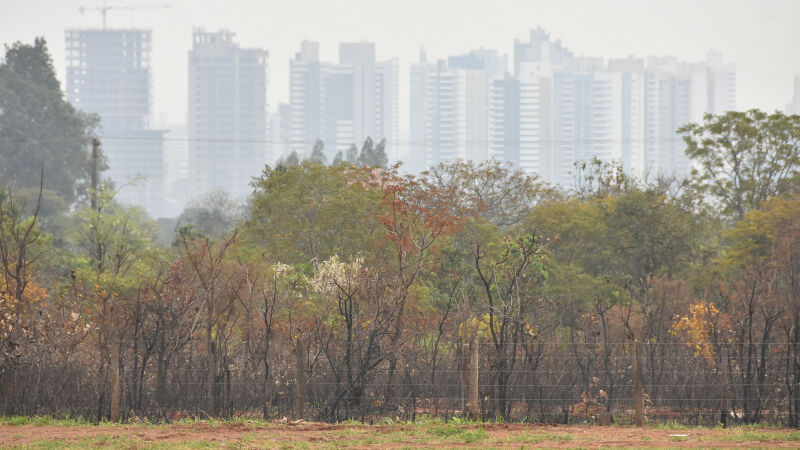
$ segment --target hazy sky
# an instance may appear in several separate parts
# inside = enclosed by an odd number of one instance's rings
[[[737,108],[783,109],[792,94],[792,77],[800,72],[800,0],[681,0],[659,1],[631,0],[602,1],[528,0],[290,0],[249,2],[234,0],[109,0],[109,4],[127,6],[165,4],[172,6],[166,10],[111,10],[108,14],[108,27],[148,28],[153,30],[154,120],[161,123],[185,123],[187,99],[187,61],[193,27],[232,30],[241,47],[258,47],[270,50],[268,99],[271,107],[288,99],[289,61],[303,39],[319,40],[322,59],[336,61],[339,41],[374,40],[379,59],[400,58],[401,131],[408,129],[408,64],[417,60],[419,48],[424,44],[429,61],[483,46],[509,54],[510,67],[513,60],[513,39],[527,40],[529,29],[541,26],[578,55],[609,57],[671,55],[690,60],[703,60],[708,49],[722,50],[726,61],[737,63]],[[29,42],[41,34],[47,38],[62,85],[65,71],[64,32],[67,28],[101,27],[101,15],[97,12],[79,13],[79,5],[100,6],[101,0],[0,0],[0,43]]]

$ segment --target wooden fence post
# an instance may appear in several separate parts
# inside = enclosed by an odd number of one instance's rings
[[[478,340],[476,334],[473,338],[470,344],[471,362],[470,367],[469,390],[469,415],[472,420],[478,420],[479,416],[479,359]]]
[[[727,426],[729,411],[729,400],[728,357],[727,347],[722,347],[721,360],[721,401],[720,422],[725,429]]]
[[[296,372],[296,391],[295,414],[297,420],[303,419],[304,415],[304,394],[306,381],[305,378],[305,347],[302,339],[298,337],[296,341],[296,355],[297,359]]]
[[[113,423],[118,422],[120,418],[120,392],[121,388],[120,383],[119,360],[119,349],[115,342],[112,346],[111,358],[112,380],[111,411],[110,420]]]
[[[634,400],[634,420],[635,426],[640,427],[643,425],[644,411],[643,387],[640,358],[640,342],[638,339],[634,341],[633,356],[634,386],[633,398]]]

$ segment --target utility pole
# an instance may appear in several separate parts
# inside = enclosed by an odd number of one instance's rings
[[[101,143],[99,137],[94,137],[92,141],[91,174],[91,187],[90,200],[91,208],[95,211],[97,211],[97,200],[98,178],[99,177],[98,170],[99,150]]]

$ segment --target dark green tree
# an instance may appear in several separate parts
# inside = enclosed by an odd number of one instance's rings
[[[367,137],[362,146],[359,156],[358,160],[358,164],[362,166],[370,166],[373,156],[374,148],[374,144],[371,138]]]
[[[233,230],[241,214],[242,207],[226,192],[216,191],[207,194],[201,198],[192,201],[177,219],[176,228],[178,230],[189,227],[193,230],[211,238],[217,238]]]
[[[708,194],[718,203],[724,214],[740,221],[748,211],[760,209],[762,202],[771,197],[780,197],[797,190],[800,180],[800,115],[789,116],[777,111],[773,115],[754,109],[746,112],[731,111],[719,116],[707,114],[701,124],[691,123],[679,129],[687,145],[686,153],[695,163],[696,167],[693,171],[693,187],[702,194]]]
[[[386,142],[385,139],[381,140],[376,146],[370,137],[367,137],[362,147],[358,160],[359,165],[369,167],[386,167],[388,164],[388,160],[385,149]]]
[[[327,159],[324,153],[324,142],[318,138],[313,147],[309,160],[311,162],[317,164],[325,165],[327,163]]]
[[[298,155],[297,155],[296,151],[292,151],[292,153],[288,156],[283,164],[287,167],[292,167],[296,166],[300,164],[300,160]]]
[[[359,153],[357,148],[355,144],[351,144],[346,153],[345,157],[345,161],[349,163],[354,165],[358,164],[359,158]]]
[[[327,259],[335,255],[348,258],[359,253],[370,254],[376,226],[374,220],[365,218],[374,216],[380,206],[382,192],[369,185],[364,179],[364,173],[349,166],[331,167],[314,164],[304,160],[300,165],[283,170],[266,171],[252,183],[254,190],[242,229],[245,239],[283,262],[293,264],[308,262],[314,258]]]
[[[74,202],[79,192],[90,176],[90,147],[91,135],[99,122],[97,117],[84,114],[65,101],[44,38],[37,38],[33,45],[18,43],[6,47],[5,59],[0,65],[0,184],[18,188],[38,188],[42,166],[45,170],[44,186],[46,190],[55,191],[69,203]]]
[[[342,164],[344,162],[343,157],[341,150],[336,153],[336,154],[333,160],[332,165],[333,166],[338,166]]]
[[[388,158],[386,152],[386,140],[382,139],[377,145],[374,150],[373,155],[372,166],[387,168],[388,164]]]

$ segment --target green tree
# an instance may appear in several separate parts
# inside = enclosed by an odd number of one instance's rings
[[[315,143],[312,150],[311,154],[308,160],[313,163],[325,165],[327,163],[327,159],[324,153],[324,143],[322,140],[318,139]]]
[[[299,165],[300,161],[299,157],[296,151],[292,151],[289,156],[284,160],[286,161],[281,161],[277,164],[287,167],[293,167]]]
[[[345,161],[353,165],[357,165],[359,161],[359,153],[357,148],[355,144],[351,144],[346,153],[345,157]]]
[[[13,369],[20,342],[27,339],[33,340],[33,329],[36,323],[32,320],[25,324],[23,318],[37,317],[32,312],[35,304],[47,296],[46,290],[37,285],[36,274],[39,263],[52,247],[52,238],[39,228],[39,215],[41,203],[41,195],[32,210],[9,189],[7,195],[0,195],[0,354],[0,370],[5,370],[9,366]]]
[[[177,219],[176,231],[190,226],[194,231],[199,232],[208,237],[215,239],[232,230],[241,216],[242,208],[230,195],[222,191],[213,191],[199,199],[192,201]]]
[[[526,218],[538,203],[551,199],[556,192],[534,176],[530,176],[521,171],[512,170],[511,165],[493,160],[478,163],[471,161],[459,161],[441,164],[424,173],[422,178],[431,185],[455,193],[454,198],[467,213],[476,217],[480,217],[503,228],[513,226]]]
[[[344,161],[342,151],[341,153],[341,150],[336,153],[332,162],[332,166],[337,166],[341,165]]]
[[[367,137],[362,146],[358,159],[358,164],[361,166],[371,166],[371,163],[374,157],[374,143],[371,137]]]
[[[44,189],[55,191],[69,203],[74,202],[81,188],[90,175],[90,156],[89,147],[92,133],[98,123],[96,116],[84,115],[64,100],[44,38],[37,38],[33,45],[18,43],[6,48],[5,58],[0,67],[0,183],[17,188],[38,188],[42,166],[45,171]]]
[[[787,116],[780,112],[770,114],[754,109],[746,112],[731,111],[719,116],[707,114],[701,124],[691,123],[679,129],[687,145],[686,153],[695,163],[697,168],[693,169],[694,186],[699,192],[709,194],[719,205],[723,213],[740,221],[746,212],[760,208],[762,202],[771,197],[779,197],[796,190],[800,182],[800,116]]]
[[[388,160],[385,149],[386,143],[385,139],[382,139],[376,146],[370,137],[367,137],[363,145],[358,161],[361,166],[372,167],[382,167],[384,168],[388,166]]]
[[[142,258],[153,251],[151,239],[157,229],[141,208],[123,206],[115,201],[116,192],[106,187],[98,193],[96,207],[85,205],[75,212],[76,225],[73,239],[84,259],[79,260],[73,272],[77,290],[82,291],[79,297],[84,304],[79,306],[91,313],[91,320],[95,325],[93,340],[99,355],[96,377],[98,384],[97,414],[99,419],[104,416],[105,404],[105,384],[110,372],[112,388],[111,395],[111,418],[113,422],[120,418],[120,398],[121,392],[120,369],[122,365],[122,357],[129,337],[124,312],[131,303],[135,303]]]
[[[579,199],[586,200],[592,198],[600,198],[620,195],[637,187],[637,180],[625,173],[622,165],[617,162],[605,162],[595,157],[589,161],[581,161],[573,163],[573,192]]]
[[[373,245],[377,225],[373,217],[380,205],[381,193],[369,184],[365,171],[348,165],[333,167],[319,165],[304,161],[298,166],[290,167],[285,170],[267,170],[253,182],[254,192],[243,228],[245,238],[252,243],[265,248],[272,257],[287,264],[306,263],[314,258],[327,259],[337,254],[345,259],[359,252],[369,253]]]

